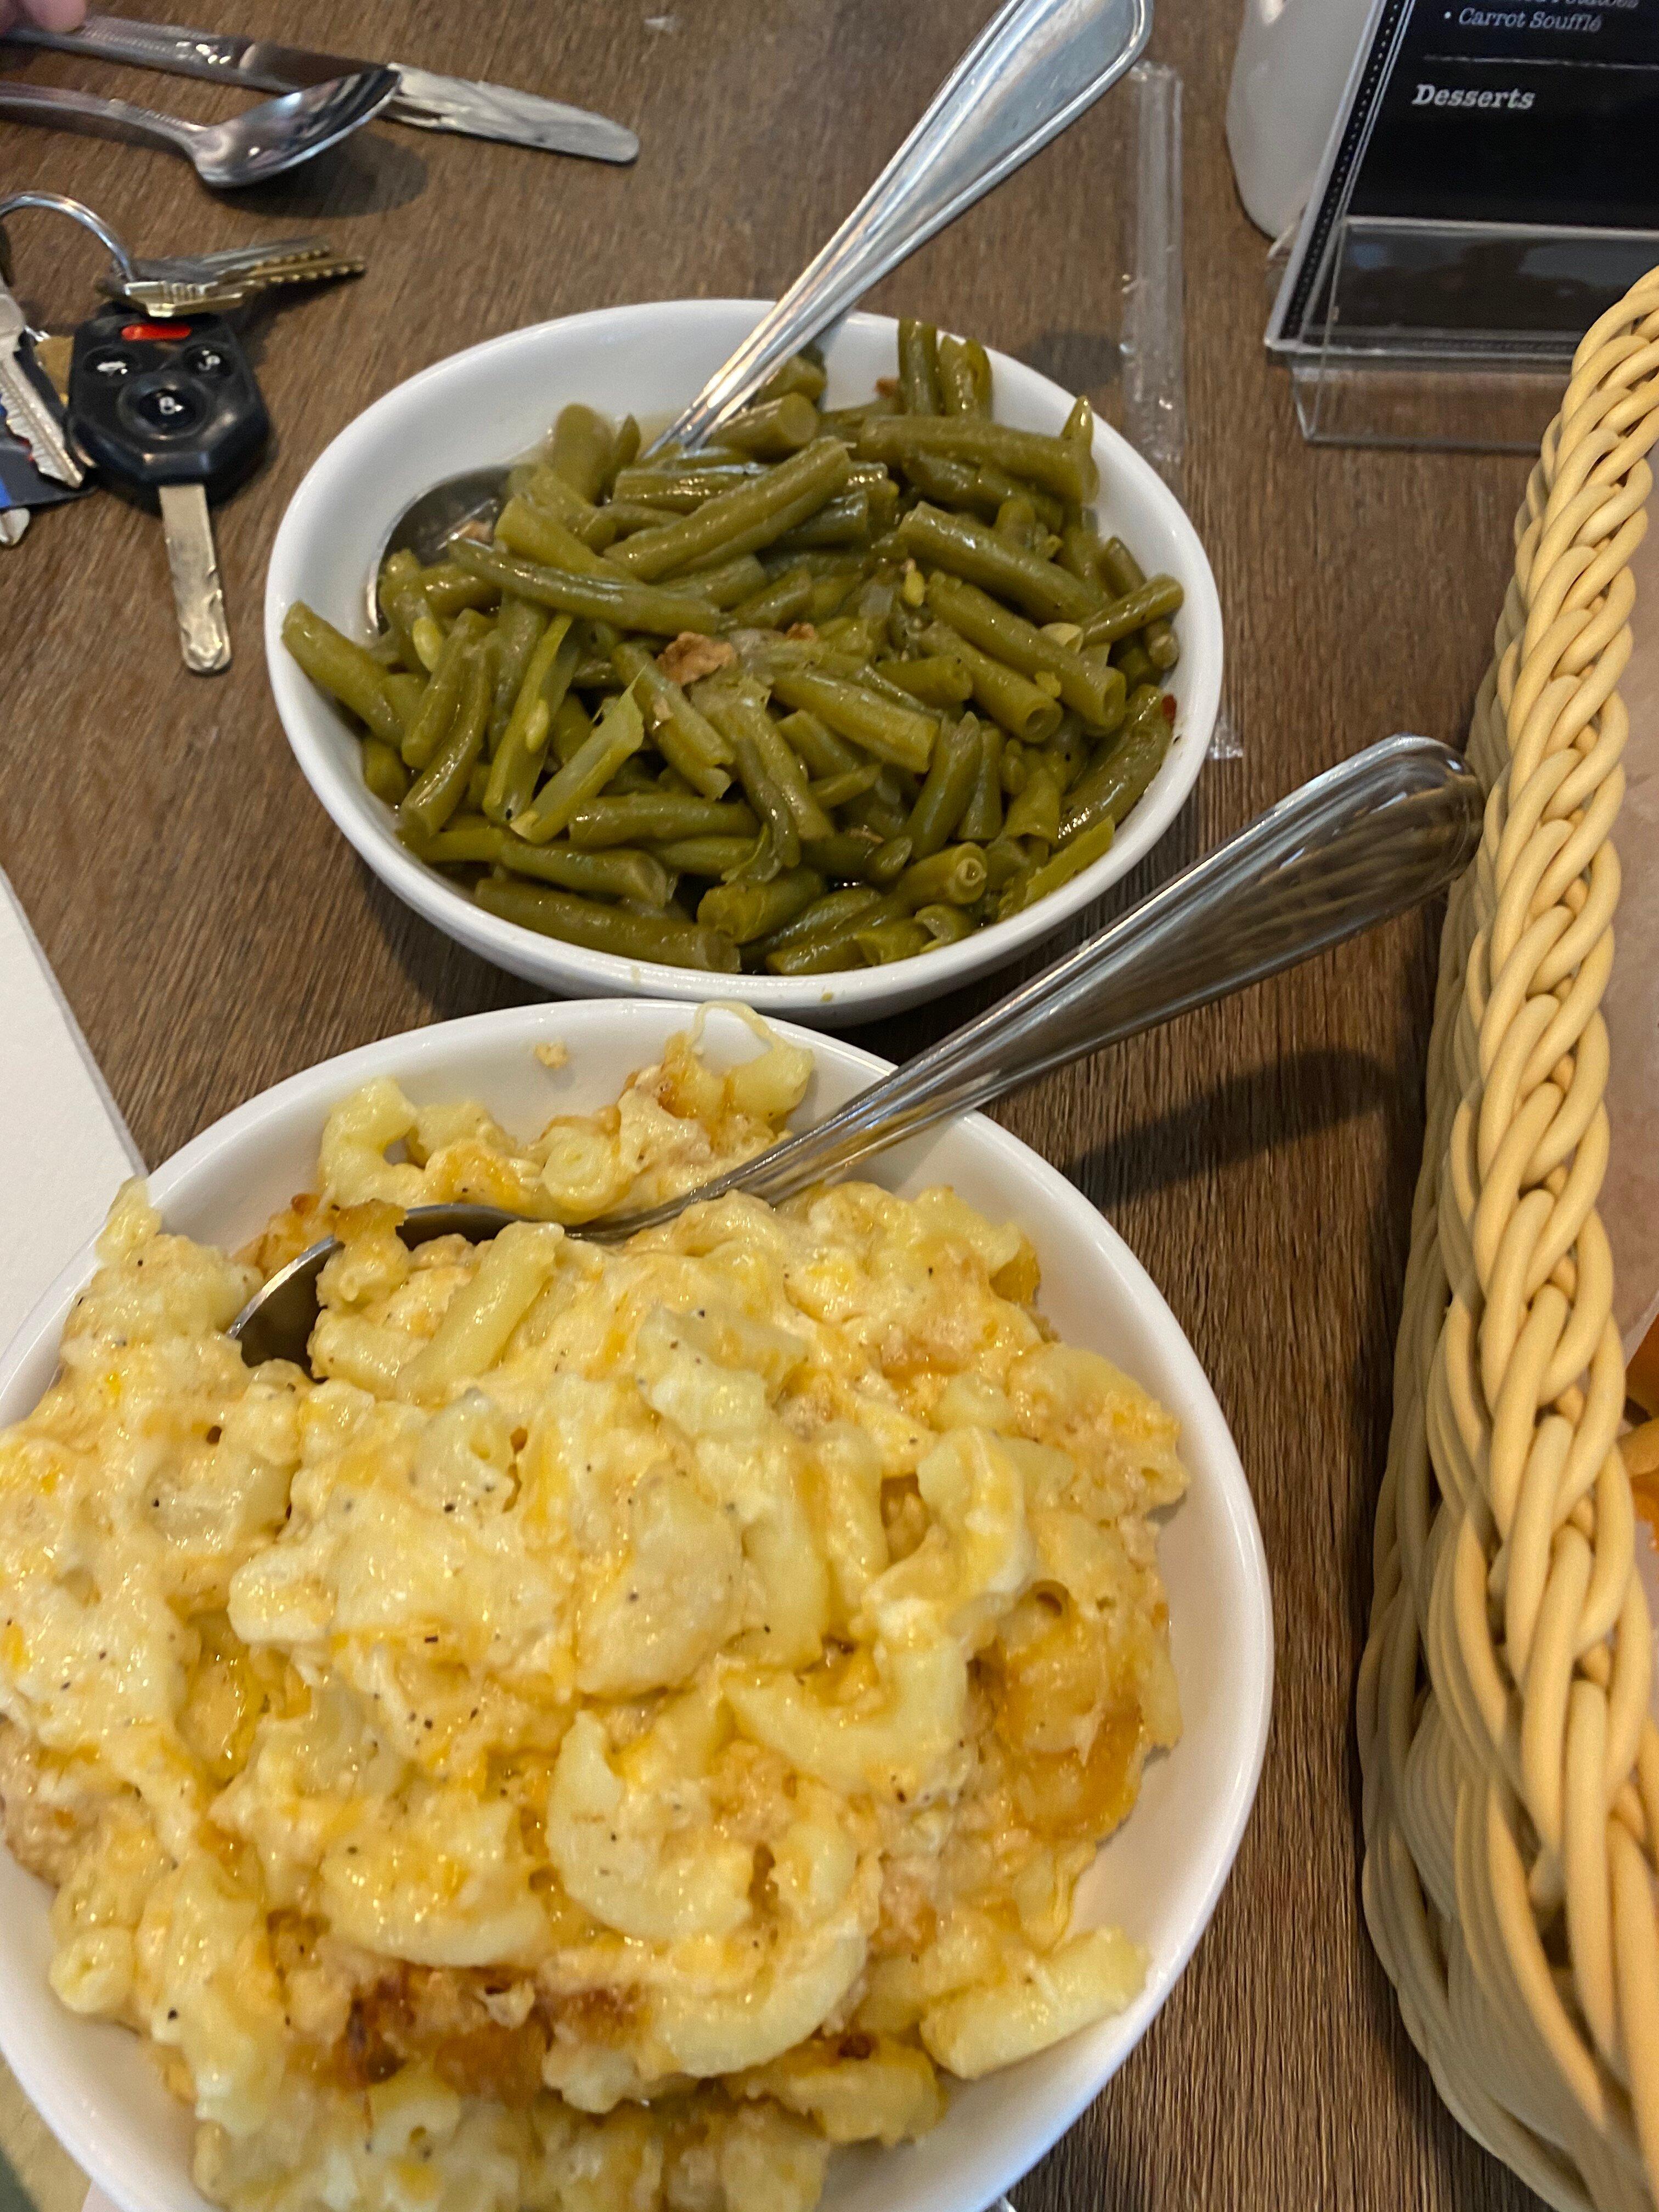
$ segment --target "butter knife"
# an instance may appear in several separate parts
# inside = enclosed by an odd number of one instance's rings
[[[4,32],[5,40],[178,74],[229,82],[270,92],[300,89],[368,65],[270,41],[234,34],[205,34],[184,27],[94,14],[77,31],[58,32],[21,24]],[[447,131],[615,162],[632,162],[639,150],[635,134],[596,113],[510,88],[443,76],[395,63],[401,89],[383,112],[385,118],[425,129]]]

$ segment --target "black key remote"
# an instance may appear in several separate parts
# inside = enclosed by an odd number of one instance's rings
[[[259,391],[234,331],[220,316],[155,320],[128,307],[114,306],[94,315],[76,333],[70,378],[68,428],[84,458],[112,482],[155,497],[161,507],[184,659],[194,673],[216,673],[230,665],[230,645],[209,513],[209,501],[224,496],[255,467],[270,438],[270,421]]]

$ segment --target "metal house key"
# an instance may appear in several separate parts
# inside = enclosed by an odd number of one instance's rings
[[[20,349],[29,331],[20,304],[0,281],[0,406],[9,427],[24,446],[40,474],[75,489],[83,482],[84,471],[69,447],[54,412],[32,380]]]
[[[231,648],[209,509],[210,496],[222,496],[256,465],[269,437],[269,417],[242,349],[227,323],[210,316],[162,323],[143,319],[142,311],[117,306],[99,313],[76,331],[70,380],[70,428],[81,451],[107,478],[156,498],[161,510],[183,657],[191,672],[212,675],[230,665]]]

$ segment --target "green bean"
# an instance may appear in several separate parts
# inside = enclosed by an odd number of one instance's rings
[[[717,678],[698,685],[698,701],[735,753],[740,776],[762,820],[769,819],[768,811],[756,794],[761,784],[778,794],[798,842],[830,836],[834,828],[824,809],[811,792],[799,758],[767,712],[764,693],[749,679],[735,684]],[[751,788],[749,776],[758,772],[758,784]]]
[[[441,830],[465,799],[472,771],[483,751],[487,728],[493,679],[493,657],[489,639],[465,649],[459,702],[448,734],[407,793],[398,810],[399,823],[410,823],[428,834]]]
[[[802,842],[802,860],[828,879],[843,881],[865,879],[870,858],[879,849],[880,842],[872,831],[836,830],[824,839]]]
[[[397,749],[373,735],[365,737],[362,744],[363,782],[372,793],[387,805],[397,808],[408,791],[410,779]]]
[[[619,676],[635,689],[654,744],[666,762],[705,799],[718,800],[730,786],[726,767],[733,757],[730,743],[690,700],[680,685],[665,673],[643,647],[629,640],[617,645],[611,658]]]
[[[821,423],[824,433],[853,442],[864,422],[870,419],[894,415],[900,411],[901,404],[896,389],[879,391],[871,400],[844,408],[820,410]]]
[[[764,952],[787,950],[848,932],[857,921],[875,912],[883,905],[882,894],[872,887],[859,884],[826,892],[792,921],[781,926],[761,944]]]
[[[972,933],[975,924],[969,912],[964,907],[943,903],[933,903],[917,908],[914,919],[927,931],[933,945],[945,945],[956,942]]]
[[[626,580],[625,574],[556,517],[541,511],[523,499],[512,499],[504,507],[495,527],[495,547],[557,570],[605,579],[614,584]]]
[[[574,402],[562,410],[545,447],[545,462],[577,495],[592,502],[598,500],[610,470],[615,442],[611,425],[590,407]]]
[[[897,353],[900,392],[905,412],[916,416],[937,416],[941,412],[943,403],[939,371],[938,334],[935,327],[903,317],[898,323]]]
[[[912,809],[906,830],[916,860],[925,859],[940,850],[956,829],[975,790],[979,764],[978,723],[969,715],[944,725],[926,780]]]
[[[862,766],[839,775],[811,781],[809,787],[812,798],[829,814],[872,789],[878,779],[880,765],[872,760]]]
[[[789,557],[802,552],[864,545],[874,527],[872,496],[862,486],[848,489],[819,507],[816,513],[775,539],[775,550]],[[891,505],[896,508],[896,489],[895,485]]]
[[[1012,838],[1036,837],[1052,848],[1060,842],[1061,794],[1060,777],[1053,763],[1040,756],[1031,766],[1024,787],[1009,806],[1005,818],[1004,834]]]
[[[487,634],[488,625],[476,611],[465,609],[448,634],[418,714],[402,737],[401,753],[405,764],[417,773],[424,769],[447,738],[459,709],[468,651]]]
[[[512,872],[588,896],[624,898],[658,910],[667,905],[672,890],[669,872],[660,859],[641,850],[617,847],[599,851],[579,850],[560,842],[537,847],[501,832],[502,848],[497,863]]]
[[[759,401],[740,410],[720,424],[712,434],[710,443],[769,460],[779,460],[801,449],[819,434],[818,413],[811,400],[801,393],[792,392]]]
[[[902,878],[912,859],[911,843],[908,836],[902,834],[885,838],[872,856],[864,872],[869,881],[884,888],[890,887]]]
[[[1100,589],[1099,553],[1100,544],[1091,518],[1084,516],[1066,520],[1060,534],[1060,544],[1055,556],[1060,564],[1085,585],[1097,591]]]
[[[957,828],[965,841],[984,844],[1001,834],[1004,813],[1000,780],[1001,757],[1006,740],[1004,732],[993,721],[977,724],[977,744],[974,787]]]
[[[572,816],[602,791],[622,763],[637,750],[644,741],[644,721],[640,706],[631,690],[608,701],[592,733],[571,760],[564,763],[540,790],[530,808],[514,817],[510,826],[514,834],[537,844],[547,843],[570,823]]]
[[[1098,489],[1098,477],[1091,451],[1076,440],[1050,437],[972,416],[908,414],[866,421],[859,432],[858,452],[864,458],[893,463],[921,453],[1003,469],[1015,477],[1025,477],[1079,507],[1087,505]]]
[[[550,623],[546,611],[531,603],[511,596],[504,597],[494,634],[496,643],[496,663],[487,745],[487,753],[492,761],[505,735],[530,661]]]
[[[1024,497],[1031,503],[1041,522],[1051,531],[1064,522],[1065,507],[1054,495],[1002,470],[983,465],[976,468],[939,454],[918,452],[907,457],[901,465],[907,482],[921,498],[947,507],[968,509],[989,524],[1009,498]]]
[[[975,703],[1014,737],[1036,744],[1044,743],[1059,726],[1061,710],[1059,702],[1001,661],[992,659],[942,622],[934,622],[923,631],[923,641],[930,653],[949,653],[962,662],[970,676]]]
[[[1110,649],[1112,663],[1120,670],[1130,690],[1156,684],[1158,671],[1148,653],[1138,636],[1123,641]]]
[[[1109,850],[1115,836],[1115,823],[1109,811],[1091,827],[1073,837],[1048,859],[1017,879],[1004,896],[999,910],[999,919],[1021,910],[1061,887]]]
[[[612,500],[595,513],[608,526],[602,533],[597,531],[586,537],[586,541],[593,550],[605,551],[618,539],[647,529],[661,527],[674,519],[673,511],[642,502]]]
[[[626,686],[608,657],[610,648],[608,645],[604,650],[589,653],[580,659],[572,678],[573,688],[585,692],[619,690]],[[610,625],[592,625],[596,633],[603,627],[608,638],[614,641],[617,634]]]
[[[714,886],[704,894],[697,908],[697,921],[705,927],[721,930],[741,945],[772,934],[824,895],[824,878],[810,866],[795,866],[763,884],[732,883]]]
[[[474,763],[469,774],[462,804],[462,809],[470,814],[481,811],[484,794],[488,785],[489,764],[482,756]]]
[[[945,410],[953,414],[989,417],[992,412],[993,380],[989,358],[982,344],[947,336],[939,341],[939,368]]]
[[[500,864],[504,846],[509,842],[504,830],[475,812],[458,812],[441,830],[426,831],[412,818],[397,824],[400,842],[418,858],[434,866],[493,866]]]
[[[592,723],[585,708],[572,690],[567,690],[552,714],[547,746],[548,755],[562,767],[571,759],[591,734]]]
[[[525,500],[583,538],[599,519],[600,510],[568,484],[563,477],[544,463],[531,463],[515,467],[507,477],[508,502]]]
[[[482,810],[492,822],[505,825],[529,805],[547,753],[554,715],[564,703],[579,650],[569,616],[556,616],[547,626],[530,654],[492,763]]]
[[[632,465],[641,451],[642,437],[638,422],[631,413],[625,416],[617,429],[606,465],[601,488],[602,495],[608,499],[613,495],[616,477],[621,469]]]
[[[779,725],[782,734],[812,775],[825,776],[845,774],[862,768],[866,757],[828,728],[817,716],[806,710],[798,710],[787,715]]]
[[[429,687],[429,678],[424,674],[395,670],[387,672],[384,678],[386,690],[398,713],[404,729],[407,731],[418,715],[422,703]]]
[[[1012,881],[1028,873],[1034,864],[1030,852],[1024,844],[1005,835],[1000,835],[985,848],[988,892],[999,893]]]
[[[1038,621],[1085,622],[1098,605],[1097,594],[1053,562],[1040,558],[1009,537],[960,515],[949,515],[923,502],[903,517],[897,528],[908,549],[916,559],[981,588],[1012,599]]]
[[[923,773],[928,766],[938,730],[936,719],[896,706],[860,684],[803,667],[785,667],[776,672],[772,679],[774,694],[793,708],[808,709],[832,730],[879,759]]]
[[[1043,756],[1055,767],[1063,798],[1088,767],[1097,733],[1086,732],[1080,717],[1068,709],[1062,717],[1060,726],[1043,750]]]
[[[763,588],[769,580],[767,572],[755,556],[745,554],[708,568],[685,572],[680,579],[680,588],[696,591],[721,611],[732,608]]]
[[[1021,493],[1006,500],[998,509],[994,526],[998,535],[1010,538],[1024,551],[1036,553],[1047,538],[1029,497]]]
[[[789,357],[768,380],[758,396],[763,400],[776,398],[790,392],[799,392],[815,403],[821,398],[827,383],[827,373],[822,362],[807,350]]]
[[[812,603],[816,580],[809,571],[797,566],[738,604],[732,611],[733,621],[745,627],[783,629],[805,616]]]
[[[933,948],[937,940],[925,926],[908,916],[896,917],[854,929],[853,940],[866,965],[887,965],[897,960],[915,957]]]
[[[380,612],[396,643],[398,655],[407,668],[429,674],[443,635],[422,584],[420,562],[411,550],[401,549],[388,556],[378,578],[376,596]]]
[[[478,904],[498,917],[543,934],[626,959],[735,974],[741,966],[736,945],[724,934],[669,915],[639,915],[628,908],[605,906],[580,896],[526,882],[491,878],[479,882],[472,894]]]
[[[617,550],[616,560],[636,576],[647,580],[708,561],[718,553],[730,558],[770,544],[802,522],[843,489],[850,465],[846,447],[833,439],[819,438],[760,477],[716,495],[671,525],[629,538]]]
[[[879,660],[874,665],[877,674],[929,707],[941,708],[962,706],[972,694],[971,679],[960,661],[952,657],[935,655],[919,659]]]
[[[466,611],[477,611],[494,606],[500,599],[500,586],[489,580],[464,571],[452,559],[422,569],[419,581],[434,615],[442,619],[452,619]]]
[[[1062,846],[1066,846],[1107,818],[1119,826],[1145,793],[1168,754],[1172,732],[1159,702],[1157,712],[1135,713],[1108,757],[1081,781],[1070,796],[1062,825]]]
[[[741,870],[754,856],[757,841],[751,836],[707,835],[657,842],[650,848],[665,868],[685,874],[722,880]]]
[[[765,464],[752,459],[721,459],[706,453],[681,462],[647,460],[622,472],[617,481],[617,496],[623,500],[647,502],[678,514],[690,513],[714,494],[759,480],[765,473]]]
[[[863,964],[852,932],[848,930],[830,937],[805,940],[799,944],[764,950],[763,964],[772,973],[785,976],[825,974],[857,968]]]
[[[1148,659],[1153,678],[1173,668],[1179,656],[1179,642],[1168,617],[1180,604],[1177,599],[1175,605],[1150,615],[1141,637],[1141,646]],[[1101,570],[1120,598],[1130,595],[1148,582],[1133,554],[1120,538],[1113,537],[1101,547]],[[1126,674],[1132,684],[1145,680],[1139,672],[1131,675],[1126,665]],[[1175,580],[1159,579],[1154,580],[1172,586]]]
[[[927,580],[928,605],[960,635],[1003,663],[1035,679],[1046,675],[1056,680],[1060,699],[1097,731],[1110,730],[1121,720],[1126,690],[1121,675],[1103,656],[1086,657],[1008,610],[974,585],[936,571]]]
[[[1083,641],[1087,646],[1110,645],[1132,635],[1158,617],[1167,617],[1180,610],[1183,599],[1182,587],[1175,578],[1162,574],[1146,580],[1111,601],[1084,625]]]
[[[568,832],[572,844],[586,848],[659,842],[685,837],[714,836],[740,836],[752,842],[759,829],[758,818],[745,803],[716,803],[696,796],[659,790],[638,792],[618,797],[603,797],[583,806],[571,820]]]
[[[402,720],[386,688],[386,675],[367,652],[302,602],[295,601],[287,611],[282,629],[284,646],[310,678],[356,714],[374,734],[389,745],[401,745],[404,734]]]
[[[624,577],[610,578],[551,568],[464,542],[454,549],[458,565],[495,582],[501,588],[561,611],[671,638],[684,630],[708,634],[718,629],[720,616],[707,599],[690,591],[662,589]],[[644,542],[642,538],[626,541],[630,545]]]
[[[987,867],[984,855],[975,845],[958,843],[911,863],[900,878],[894,894],[909,910],[938,902],[965,906],[977,900],[987,886]]]

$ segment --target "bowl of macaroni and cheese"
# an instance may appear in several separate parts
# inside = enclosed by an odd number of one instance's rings
[[[975,2211],[1025,2171],[1106,2083],[1164,2000],[1212,1911],[1254,1798],[1268,1717],[1273,1630],[1261,1540],[1237,1455],[1194,1353],[1150,1280],[1086,1200],[1006,1132],[973,1115],[777,1210],[738,1194],[614,1247],[583,1239],[583,1223],[690,1189],[884,1073],[870,1054],[729,1008],[611,1001],[489,1013],[383,1041],[295,1078],[220,1121],[114,1204],[105,1233],[46,1296],[0,1365],[0,2048],[52,2129],[124,2212],[586,2212]],[[227,1328],[261,1279],[331,1234],[308,1366],[246,1364]],[[465,1197],[524,1216],[490,1243],[400,1241],[406,1208]]]

